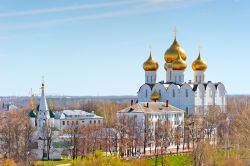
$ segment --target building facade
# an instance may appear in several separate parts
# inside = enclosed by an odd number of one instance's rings
[[[176,147],[177,144],[181,144],[183,142],[184,120],[184,115],[185,111],[173,106],[168,104],[168,102],[139,102],[119,111],[116,113],[118,123],[123,123],[125,120],[125,124],[130,123],[126,125],[134,124],[138,128],[140,128],[136,130],[141,132],[140,137],[143,141],[145,145],[137,145],[140,150],[146,148],[145,150],[153,149],[160,146],[156,144],[163,138],[159,138],[161,134],[168,135],[168,138],[172,140],[171,142],[170,140],[168,146]],[[178,143],[173,139],[178,131],[180,139]],[[164,143],[168,142],[165,139],[167,139],[165,135],[164,140]],[[136,123],[132,122],[135,121]],[[119,124],[122,125],[124,124]]]
[[[54,123],[56,128],[60,130],[71,126],[80,125],[94,125],[103,124],[103,117],[99,116],[97,116],[94,112],[90,113],[85,111],[79,110],[65,110],[61,111],[57,111],[55,114],[55,118]]]

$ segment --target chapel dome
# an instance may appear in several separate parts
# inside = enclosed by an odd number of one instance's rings
[[[173,60],[172,67],[172,69],[175,70],[185,70],[187,66],[185,61],[182,59],[180,54],[178,54],[177,58],[174,62]]]
[[[207,64],[201,56],[199,52],[199,55],[197,59],[192,63],[192,69],[195,71],[205,71],[207,68],[208,67]]]
[[[154,100],[155,101],[160,99],[161,97],[159,93],[155,90],[152,94],[151,96],[151,100]]]
[[[185,61],[186,59],[186,53],[185,51],[180,45],[176,39],[175,37],[174,41],[170,47],[170,49],[169,47],[165,53],[165,57],[164,55],[165,60],[167,63],[171,63],[177,59],[178,55],[179,54],[180,54],[182,59]]]
[[[143,65],[143,69],[146,71],[156,71],[158,68],[159,67],[157,62],[156,61],[152,56],[151,52],[150,51],[150,55],[148,59],[147,58],[147,62],[146,60]]]

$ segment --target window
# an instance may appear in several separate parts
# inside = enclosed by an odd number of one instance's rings
[[[71,124],[74,125],[74,121],[72,121]]]
[[[148,84],[148,76],[146,76],[146,81]]]
[[[62,121],[62,125],[65,125],[65,121]]]
[[[182,82],[181,75],[179,77],[179,82]]]
[[[177,82],[177,76],[175,76],[175,82]]]
[[[98,120],[98,124],[102,123],[100,122],[102,121]]]
[[[170,80],[172,80],[172,71],[170,71]]]
[[[175,97],[175,90],[173,88],[173,97]]]
[[[151,84],[153,82],[152,77],[151,75]]]
[[[92,124],[92,121],[90,119],[89,124]]]
[[[186,107],[186,112],[188,115],[188,107]]]
[[[84,120],[82,120],[82,123],[84,123]]]
[[[161,97],[161,90],[159,90],[159,94]]]
[[[147,89],[145,93],[146,99],[148,96],[148,94]]]
[[[69,125],[69,121],[67,121],[67,125]]]
[[[94,120],[94,124],[96,124],[96,120]]]
[[[188,89],[186,89],[185,93],[186,91],[186,97],[188,97]]]
[[[76,121],[76,125],[80,124],[78,123],[80,122]]]

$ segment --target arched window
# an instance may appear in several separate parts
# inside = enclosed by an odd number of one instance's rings
[[[147,89],[145,92],[145,96],[147,99],[148,94]]]
[[[151,84],[153,82],[152,77],[151,75]]]
[[[173,97],[175,97],[175,90],[173,88]]]
[[[159,94],[161,97],[161,90],[159,90]]]
[[[185,90],[186,97],[188,97],[188,89]]]

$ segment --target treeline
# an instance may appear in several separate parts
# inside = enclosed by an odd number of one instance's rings
[[[157,164],[161,160],[167,164],[167,161],[159,156],[169,153],[166,148],[172,144],[178,145],[175,150],[188,149],[191,151],[193,165],[247,165],[250,161],[250,150],[250,101],[249,97],[230,97],[227,101],[227,113],[221,112],[219,108],[215,107],[211,107],[206,115],[201,117],[193,116],[186,116],[183,133],[174,130],[166,123],[157,122],[155,128],[156,132],[152,135],[151,129],[147,127],[147,123],[145,128],[141,128],[142,124],[132,118],[120,117],[116,122],[116,112],[128,105],[114,102],[84,102],[71,108],[90,111],[94,111],[99,115],[103,116],[107,119],[103,125],[80,126],[71,126],[60,133],[70,136],[62,141],[67,143],[66,152],[74,159],[84,159],[91,154],[95,154],[96,150],[101,150],[105,152],[105,156],[114,156],[118,154],[121,156],[132,156],[136,155],[138,151],[138,147],[148,147],[154,141],[157,148],[151,150],[152,155],[155,155]],[[33,161],[31,153],[31,149],[37,146],[32,138],[35,129],[31,125],[27,114],[27,110],[0,112],[0,154],[1,160],[11,159],[20,165],[31,165]],[[222,150],[224,157],[224,161],[218,164],[218,155]],[[181,135],[183,135],[183,141],[184,143],[181,147],[180,143]],[[146,153],[142,149],[141,154]]]
[[[0,115],[0,155],[2,160],[5,159],[11,159],[20,164],[21,165],[29,165],[33,163],[33,159],[31,155],[31,149],[35,147],[33,136],[35,129],[32,125],[28,116],[27,115],[27,111],[23,110],[18,110],[20,111],[15,111],[1,112]],[[7,162],[12,162],[7,160]]]

